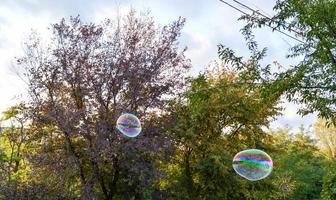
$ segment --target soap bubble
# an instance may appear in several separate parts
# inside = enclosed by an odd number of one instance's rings
[[[241,176],[251,181],[255,181],[263,179],[267,177],[271,172],[273,167],[273,163],[271,158],[268,154],[263,151],[256,149],[249,149],[239,152],[233,159],[233,169]]]
[[[135,115],[128,113],[124,113],[118,118],[117,123],[117,129],[123,134],[129,137],[136,137],[141,131],[142,130],[140,120]]]

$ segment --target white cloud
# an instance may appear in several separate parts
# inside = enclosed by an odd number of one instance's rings
[[[15,74],[15,70],[13,70],[12,66],[15,62],[14,61],[14,57],[20,56],[23,52],[22,45],[23,40],[25,39],[32,29],[38,30],[40,32],[44,35],[46,34],[46,28],[50,22],[50,18],[46,13],[42,13],[38,16],[33,16],[29,14],[23,10],[19,9],[20,10],[19,14],[13,11],[7,7],[0,7],[0,18],[2,22],[0,26],[0,37],[2,44],[0,47],[0,75],[1,77],[0,82],[1,100],[0,107],[0,111],[2,111],[6,108],[14,104],[18,101],[16,97],[20,95],[26,93],[26,86],[22,80]]]
[[[300,126],[302,125],[306,128],[308,128],[316,122],[317,118],[317,114],[315,113],[304,116],[302,116],[296,112],[304,105],[298,105],[289,102],[285,100],[284,101],[281,105],[284,109],[285,110],[281,113],[284,114],[281,116],[275,121],[271,123],[271,127],[274,128],[284,127],[284,126],[288,125],[293,128],[291,132],[296,132],[298,131]]]
[[[185,32],[184,35],[183,39],[183,44],[184,46],[188,46],[188,49],[186,53],[186,56],[191,59],[193,67],[191,71],[192,76],[193,75],[197,75],[199,71],[203,71],[204,67],[210,62],[210,60],[215,58],[216,54],[216,45],[212,43],[211,42],[206,36],[196,33]]]

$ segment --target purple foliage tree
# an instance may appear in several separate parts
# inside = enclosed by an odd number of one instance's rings
[[[70,17],[69,21],[64,19],[60,22],[52,25],[52,39],[47,43],[43,43],[40,37],[33,33],[25,44],[25,55],[17,60],[20,69],[24,69],[24,74],[28,81],[31,100],[30,105],[30,111],[36,130],[31,137],[35,142],[38,153],[31,156],[31,162],[47,173],[36,175],[41,179],[52,180],[55,188],[61,188],[66,192],[72,192],[83,198],[97,198],[112,199],[117,196],[131,195],[141,199],[145,189],[152,184],[157,176],[157,161],[169,147],[169,138],[164,135],[164,127],[154,110],[164,110],[167,100],[180,92],[184,85],[185,73],[190,66],[190,62],[184,55],[186,48],[180,50],[178,40],[185,20],[180,18],[168,25],[161,28],[157,27],[152,18],[147,15],[139,15],[134,11],[130,11],[128,15],[116,21],[107,19],[102,24],[85,23],[81,21],[79,17]],[[119,115],[124,112],[129,112],[138,115],[143,125],[142,133],[136,138],[127,138],[118,132],[115,123]]]

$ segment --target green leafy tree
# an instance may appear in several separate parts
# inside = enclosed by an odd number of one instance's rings
[[[289,100],[307,105],[299,111],[303,115],[317,111],[320,117],[326,118],[329,123],[336,124],[336,86],[335,82],[336,70],[336,26],[335,22],[336,14],[336,2],[333,0],[278,0],[274,7],[275,15],[271,18],[259,15],[258,11],[250,15],[246,15],[240,18],[247,21],[247,25],[244,27],[243,32],[248,38],[252,32],[252,28],[267,26],[273,27],[273,30],[286,30],[294,33],[301,42],[294,46],[290,50],[289,57],[298,57],[302,60],[298,64],[290,67],[287,71],[276,74],[276,78],[271,88],[272,91],[285,92]]]
[[[262,130],[261,126],[267,126],[271,118],[275,117],[278,113],[277,103],[279,99],[272,99],[262,98],[260,91],[263,86],[257,83],[257,77],[249,71],[236,69],[224,61],[223,63],[214,63],[207,72],[190,81],[190,88],[181,100],[172,106],[171,117],[175,125],[170,134],[176,146],[175,154],[165,170],[168,175],[167,179],[162,180],[161,184],[164,189],[171,192],[171,199],[269,199],[274,188],[270,181],[266,180],[255,183],[251,183],[237,175],[232,168],[232,158],[238,152],[247,148],[270,149],[268,145],[270,137]],[[266,188],[268,195],[264,194]],[[253,62],[250,60],[245,63]]]
[[[331,200],[336,199],[336,176],[335,163],[330,165],[328,170],[329,170],[325,177],[324,176],[323,183],[323,189],[321,193],[321,199],[324,200]]]
[[[326,126],[326,121],[322,119],[318,119],[314,126],[314,133],[319,140],[321,144],[321,149],[322,153],[328,157],[330,159],[335,161],[336,159],[336,128],[334,125]]]
[[[24,104],[20,104],[9,108],[3,113],[1,120],[3,128],[2,128],[0,137],[1,159],[1,188],[0,194],[7,198],[22,198],[25,188],[30,181],[29,178],[30,172],[31,172],[29,163],[25,156],[29,152],[27,147],[29,143],[28,137],[30,130],[28,126],[29,121],[28,111]]]
[[[311,138],[305,130],[302,127],[300,132],[293,134],[289,133],[290,129],[283,129],[272,133],[275,138],[274,148],[278,151],[274,155],[273,159],[274,161],[274,174],[273,179],[274,183],[278,188],[279,196],[282,199],[319,199],[322,188],[322,180],[325,174],[328,169],[325,168],[327,163],[323,156],[320,155],[317,146],[317,141]]]
[[[326,164],[325,170],[327,171],[324,178],[323,179],[323,189],[321,194],[321,198],[324,200],[328,200],[335,199],[336,197],[336,176],[335,163],[336,155],[335,157],[336,147],[336,129],[334,125],[327,126],[326,121],[322,119],[318,119],[314,126],[314,132],[315,136],[319,139],[320,143],[320,149],[323,155],[327,157],[329,162],[327,166]]]

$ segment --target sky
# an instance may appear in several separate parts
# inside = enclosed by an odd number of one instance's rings
[[[245,23],[237,20],[241,14],[218,0],[173,0],[167,1],[159,0],[58,0],[0,0],[0,7],[0,98],[0,113],[8,107],[15,104],[18,100],[27,97],[27,86],[16,73],[15,66],[15,58],[23,54],[23,42],[32,30],[36,30],[43,36],[49,35],[48,28],[50,24],[58,22],[63,18],[80,15],[83,20],[98,23],[106,18],[114,18],[118,13],[123,14],[127,13],[130,8],[140,11],[149,11],[157,23],[162,26],[171,22],[181,16],[186,18],[186,24],[182,32],[180,43],[181,47],[188,46],[186,56],[190,58],[193,66],[190,73],[194,76],[203,71],[210,62],[218,58],[217,53],[217,45],[222,44],[229,47],[242,56],[249,56],[243,37],[239,31]],[[266,28],[256,30],[256,39],[261,47],[268,47],[267,56],[263,63],[279,62],[284,66],[295,65],[299,60],[285,58],[288,50],[296,41],[281,34]],[[302,123],[307,128],[316,121],[316,113],[303,117],[297,114],[298,108],[305,105],[295,105],[284,100],[282,104],[284,114],[271,123],[272,129],[289,125],[295,132]],[[253,8],[270,15],[274,12],[272,8],[276,0],[239,0]],[[226,0],[231,4],[233,0]]]

